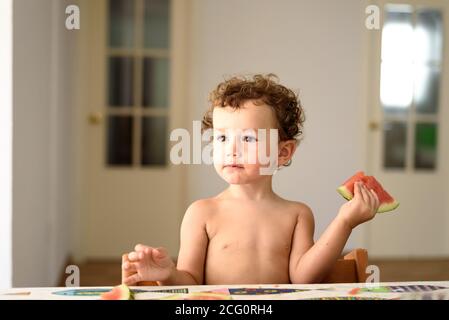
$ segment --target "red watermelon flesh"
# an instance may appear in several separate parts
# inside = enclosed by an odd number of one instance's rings
[[[134,298],[133,294],[129,287],[123,284],[112,288],[112,290],[111,291],[101,294],[101,300],[133,300]]]
[[[354,197],[354,183],[361,180],[368,189],[373,189],[376,193],[380,201],[380,205],[377,212],[379,213],[391,211],[395,209],[399,206],[399,202],[396,201],[382,186],[373,176],[365,176],[364,172],[360,171],[343,183],[337,190],[345,199],[350,200]]]

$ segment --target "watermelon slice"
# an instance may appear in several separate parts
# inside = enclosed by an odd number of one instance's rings
[[[129,288],[129,287],[124,284],[123,284],[112,288],[112,290],[111,291],[101,294],[101,300],[134,300],[134,297],[133,293]]]
[[[346,200],[351,200],[354,195],[354,183],[361,180],[368,189],[373,189],[376,193],[380,201],[380,205],[377,212],[380,213],[391,211],[397,208],[399,204],[382,186],[373,176],[365,176],[364,171],[360,171],[343,183],[337,190]]]

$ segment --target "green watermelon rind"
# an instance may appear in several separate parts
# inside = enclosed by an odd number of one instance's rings
[[[394,202],[386,203],[382,204],[378,209],[377,213],[383,213],[395,210],[399,205],[399,202],[397,201],[392,201]]]
[[[119,300],[134,300],[134,295],[130,288],[127,285],[123,284],[119,286],[118,286],[121,290],[121,294]]]
[[[337,188],[338,193],[344,197],[345,199],[349,201],[350,200],[353,198],[353,194],[348,189],[346,186],[343,185]]]
[[[377,213],[383,213],[395,210],[399,205],[399,201],[395,201],[388,203],[384,203],[380,205],[377,211]],[[349,201],[353,198],[353,194],[350,191],[346,186],[343,185],[337,188],[337,192],[344,198]]]

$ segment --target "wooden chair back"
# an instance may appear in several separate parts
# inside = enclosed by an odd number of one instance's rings
[[[329,273],[322,282],[325,283],[357,283],[366,282],[368,275],[366,272],[366,269],[368,265],[368,257],[367,250],[359,248],[353,250],[340,259],[338,259],[332,270]]]

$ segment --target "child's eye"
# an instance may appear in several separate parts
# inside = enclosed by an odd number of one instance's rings
[[[216,138],[216,140],[220,142],[224,142],[226,139],[225,135],[218,135]]]
[[[248,143],[255,142],[258,140],[255,137],[251,136],[244,136],[243,139],[243,141]]]

